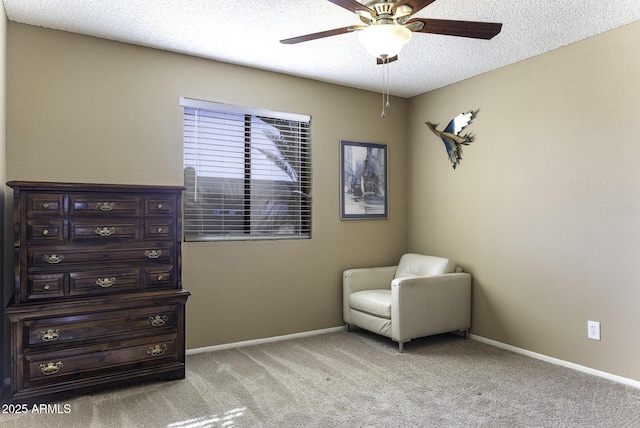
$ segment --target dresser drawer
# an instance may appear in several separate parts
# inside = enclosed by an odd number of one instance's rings
[[[175,286],[174,276],[175,274],[173,266],[157,266],[159,267],[145,268],[145,288],[171,288]]]
[[[141,289],[140,270],[136,268],[120,269],[109,269],[106,267],[100,270],[76,272],[69,273],[69,295],[74,296],[98,294],[110,293],[128,291],[134,291],[137,289]]]
[[[139,335],[154,336],[167,333],[174,332],[177,327],[180,307],[173,305],[165,305],[161,306],[100,313],[71,315],[60,317],[34,320],[25,325],[25,344],[34,349],[40,347],[61,344],[65,345],[76,341],[97,339],[103,341],[114,341],[110,337],[121,335],[132,337]]]
[[[64,194],[50,193],[29,193],[26,197],[26,210],[28,218],[41,217],[64,217]]]
[[[105,216],[109,217],[120,216],[131,216],[136,217],[141,215],[141,201],[140,196],[128,194],[105,194],[100,195],[92,194],[69,194],[69,212],[70,216]]]
[[[65,242],[65,224],[63,219],[36,219],[27,221],[27,244],[60,244]]]
[[[160,218],[156,219],[144,219],[144,235],[143,239],[148,241],[157,240],[171,240],[175,239],[174,224],[173,220],[170,218]]]
[[[83,243],[90,242],[94,243],[103,242],[132,241],[138,241],[140,237],[139,229],[139,220],[74,220],[70,220],[70,232],[69,243]]]
[[[149,195],[145,197],[144,212],[145,216],[173,216],[175,210],[176,202],[176,198],[171,195]]]
[[[84,376],[96,376],[116,370],[120,371],[129,368],[139,368],[145,365],[149,366],[179,362],[181,345],[177,343],[177,336],[173,334],[154,337],[93,345],[47,352],[31,353],[25,354],[24,374],[25,386],[29,387],[52,382],[62,382],[67,380],[74,380]]]
[[[27,299],[31,300],[35,299],[54,298],[64,297],[64,283],[65,275],[61,273],[56,274],[27,275]]]
[[[74,264],[90,264],[101,263],[99,264],[122,262],[138,264],[142,262],[152,262],[160,264],[172,264],[174,247],[173,241],[165,243],[149,243],[149,246],[140,246],[132,248],[112,249],[95,246],[84,248],[60,248],[55,251],[45,247],[31,247],[27,249],[27,257],[29,269],[53,268],[58,269],[64,269],[66,266]]]

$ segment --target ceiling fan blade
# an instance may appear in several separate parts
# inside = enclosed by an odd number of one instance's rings
[[[412,15],[434,2],[436,0],[401,0],[392,8],[394,15],[398,8],[402,6],[409,6],[412,8],[411,15]]]
[[[332,3],[336,5],[355,13],[359,10],[368,12],[375,16],[375,11],[360,3],[355,0],[328,0]]]
[[[386,61],[380,58],[376,58],[377,64],[380,65],[384,64],[385,62],[389,63],[398,60],[398,56],[396,54],[395,56],[388,58]]]
[[[359,26],[348,26],[350,27],[345,27],[314,33],[291,38],[282,40],[280,40],[280,43],[285,44],[294,44],[313,40],[332,36],[337,35],[349,33],[359,29]]]
[[[425,25],[419,30],[414,30],[415,32],[437,34],[473,38],[489,40],[499,33],[503,24],[500,23],[465,21],[431,19],[415,18],[408,21],[407,24],[414,22],[421,22]]]

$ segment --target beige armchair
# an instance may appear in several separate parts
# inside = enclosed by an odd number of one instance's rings
[[[460,331],[468,338],[471,319],[471,276],[458,268],[453,260],[443,258],[409,253],[402,256],[397,266],[352,269],[344,271],[343,280],[343,317],[348,329],[353,325],[390,338],[399,343],[399,351],[403,353],[403,345],[412,339],[442,333]]]

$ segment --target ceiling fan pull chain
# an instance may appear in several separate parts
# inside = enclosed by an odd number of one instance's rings
[[[382,109],[381,118],[385,118],[385,108],[390,108],[389,97],[389,62],[388,57],[382,59],[383,82],[382,101]]]
[[[385,75],[386,83],[385,81],[386,91],[386,108],[390,108],[390,87],[389,89],[390,81],[390,62],[388,58],[387,57]]]
[[[381,118],[385,118],[385,94],[384,75],[385,77],[384,71],[385,63],[383,58],[382,70],[383,78],[382,98],[382,109]]]

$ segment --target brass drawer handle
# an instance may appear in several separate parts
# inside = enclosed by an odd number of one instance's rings
[[[154,357],[163,355],[166,351],[167,351],[168,347],[165,343],[161,345],[156,345],[152,347],[150,347],[147,351],[148,354]]]
[[[104,278],[97,278],[96,281],[96,285],[97,285],[103,288],[107,288],[112,286],[112,285],[116,283],[116,279],[115,277],[111,277],[111,278],[106,277]]]
[[[163,326],[167,323],[168,319],[168,315],[158,315],[154,316],[150,316],[148,319],[148,323],[152,326],[157,327]]]
[[[45,284],[43,287],[44,290],[48,290],[50,289],[50,285],[49,284]]]
[[[59,329],[53,330],[54,329],[49,329],[45,331],[41,331],[37,336],[38,338],[44,341],[52,341],[57,340],[60,336],[60,331]]]
[[[162,275],[158,275],[156,279],[158,280],[156,281],[160,281],[164,280],[164,276]]]
[[[97,207],[100,211],[107,212],[111,211],[113,210],[115,206],[115,202],[99,202],[97,203]]]
[[[151,259],[155,259],[159,258],[162,253],[162,250],[158,250],[154,249],[155,250],[146,250],[145,253],[144,253],[147,258]]]
[[[163,230],[163,228],[161,227],[157,227],[156,231],[157,233],[161,233]]]
[[[44,209],[48,209],[49,207],[49,203],[43,203],[42,208]]]
[[[63,367],[63,363],[60,361],[56,362],[58,363],[49,362],[48,364],[42,364],[41,363],[39,367],[43,374],[47,375],[51,375],[55,374]]]
[[[157,203],[157,209],[161,209],[163,208],[163,204],[159,203],[158,205]]]
[[[63,261],[64,260],[64,256],[63,255],[59,255],[54,253],[55,254],[44,254],[43,259],[45,261],[50,264],[57,264]]]
[[[110,236],[114,234],[116,230],[115,227],[101,227],[103,228],[98,227],[97,229],[96,227],[95,233],[101,236],[106,237]]]
[[[47,236],[49,233],[48,229],[43,229],[42,234],[42,235]]]

